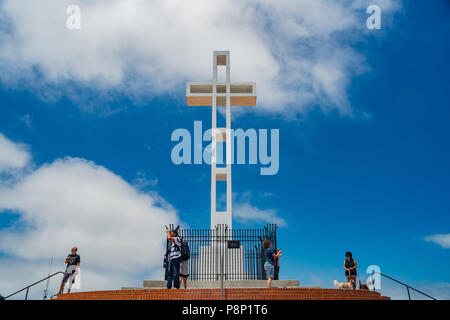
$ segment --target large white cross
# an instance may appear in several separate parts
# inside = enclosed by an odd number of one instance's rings
[[[186,97],[188,106],[212,106],[212,133],[211,156],[211,226],[212,230],[217,224],[226,224],[231,230],[232,226],[232,199],[231,174],[231,106],[256,106],[256,83],[252,82],[244,83],[240,83],[230,82],[230,51],[213,51],[213,82],[200,83],[188,82],[186,88]],[[216,187],[217,181],[226,181],[227,186],[226,197],[226,211],[217,212],[216,207]],[[217,143],[225,143],[226,157],[225,167],[217,167]],[[226,106],[226,128],[217,127],[217,106]],[[226,70],[226,77],[225,82],[217,82],[218,66],[225,66]]]

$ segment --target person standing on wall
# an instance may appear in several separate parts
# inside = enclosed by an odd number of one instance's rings
[[[62,294],[64,290],[65,283],[70,279],[70,281],[74,281],[75,276],[77,273],[80,263],[80,257],[77,253],[77,247],[73,247],[71,250],[71,254],[68,255],[65,261],[66,265],[67,264],[65,272],[63,276],[63,277],[58,294]],[[70,287],[67,292],[70,293]]]
[[[178,230],[176,229],[171,231],[166,229],[167,238],[171,243],[169,255],[169,265],[167,279],[167,289],[171,289],[173,284],[174,288],[179,289],[180,287],[180,266],[182,258],[181,257],[181,243],[180,239],[178,235]]]
[[[190,248],[188,242],[183,239],[183,237],[181,237],[181,249],[180,247],[181,254],[180,275],[180,279],[184,286],[184,289],[187,289],[187,278],[189,277],[188,268],[188,261],[190,258]]]
[[[356,287],[357,265],[355,258],[354,260],[351,252],[346,252],[345,257],[346,255],[346,261],[345,259],[344,264],[345,274],[347,278],[347,281],[352,283],[352,286],[355,291]]]
[[[281,257],[281,250],[278,250],[278,252],[276,255],[271,247],[271,241],[268,239],[263,242],[263,246],[265,250],[264,252],[265,258],[265,262],[264,267],[268,281],[267,282],[267,288],[271,288],[271,284],[274,277],[275,266],[275,260]]]
[[[188,270],[188,260],[183,260],[180,265],[180,277],[182,284],[183,282],[184,289],[187,289],[187,278],[189,277]]]

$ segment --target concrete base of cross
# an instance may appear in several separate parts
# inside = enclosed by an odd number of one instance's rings
[[[238,280],[234,281],[224,281],[224,288],[266,288],[267,282],[266,280]],[[188,281],[188,288],[193,289],[219,288],[222,286],[220,281]],[[143,280],[143,287],[139,288],[133,287],[123,287],[122,290],[145,289],[160,289],[166,287],[166,281],[154,280]],[[272,288],[299,288],[299,280],[272,280]]]

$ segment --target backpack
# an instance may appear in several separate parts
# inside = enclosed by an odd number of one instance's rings
[[[190,256],[190,248],[188,242],[181,239],[181,247],[180,249],[182,262],[183,261],[189,260]]]
[[[176,250],[180,251],[182,261],[185,261],[189,259],[190,257],[190,249],[188,243],[181,238],[180,239],[181,247],[179,247],[174,241],[173,244],[175,246]]]

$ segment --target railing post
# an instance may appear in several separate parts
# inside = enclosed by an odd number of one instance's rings
[[[411,300],[410,291],[408,286],[406,286],[409,300]]]
[[[50,278],[51,278],[56,275],[62,273],[60,274],[64,274],[64,272],[60,271],[58,271],[51,275],[47,276],[47,277],[40,280],[32,284],[17,291],[3,298],[5,299],[5,300],[25,290],[26,290],[26,293],[25,300],[27,300],[29,289],[29,288]]]
[[[223,266],[224,254],[222,250],[221,259],[221,300],[224,300],[224,278],[223,280],[224,274]]]
[[[225,287],[225,281],[232,280],[260,280],[264,279],[265,273],[263,268],[264,260],[263,252],[261,246],[263,241],[269,237],[273,241],[273,245],[276,246],[276,225],[271,225],[264,228],[256,229],[230,229],[225,225],[217,225],[209,229],[200,229],[180,230],[180,235],[184,241],[188,242],[191,250],[191,258],[189,266],[190,275],[194,281],[221,281]],[[237,250],[228,250],[228,240],[235,240],[240,241],[240,248]],[[166,249],[170,249],[170,242],[166,241]],[[168,229],[174,229],[173,225],[168,225]],[[165,267],[166,276],[168,264],[166,262]]]

